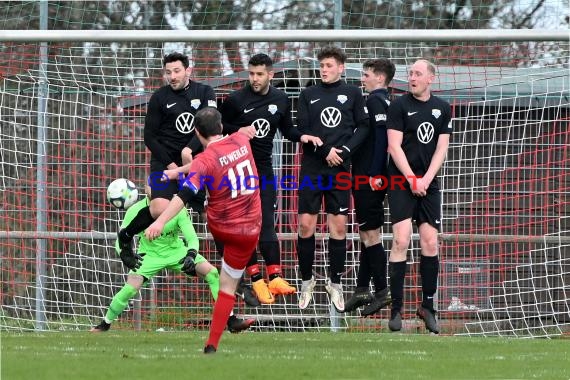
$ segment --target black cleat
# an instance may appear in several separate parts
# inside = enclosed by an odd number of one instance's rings
[[[417,309],[416,314],[417,316],[424,321],[426,329],[435,334],[439,334],[439,327],[437,323],[436,316],[435,318],[436,313],[435,311],[422,306]]]
[[[253,291],[250,285],[245,284],[245,283],[246,282],[242,281],[238,284],[235,294],[244,300],[245,303],[249,306],[253,307],[257,307],[261,305],[260,301],[258,300]]]
[[[394,332],[399,331],[402,329],[402,319],[401,312],[398,310],[392,310],[390,319],[388,323],[388,328],[389,326],[390,331]]]
[[[376,292],[373,300],[362,310],[361,315],[364,316],[369,316],[374,314],[378,312],[379,310],[392,303],[391,296],[387,287],[379,292]]]
[[[239,333],[248,329],[255,321],[254,319],[244,319],[238,318],[234,315],[233,315],[229,317],[227,324],[228,331],[231,333]]]
[[[344,312],[350,312],[355,310],[359,307],[368,304],[373,301],[373,297],[370,292],[368,287],[357,287],[352,295],[345,304]]]
[[[100,324],[92,328],[91,328],[90,332],[95,333],[105,332],[109,330],[111,326],[111,324],[106,323],[103,319]]]
[[[208,345],[204,347],[204,354],[211,354],[216,353],[217,350],[216,349],[213,345]]]

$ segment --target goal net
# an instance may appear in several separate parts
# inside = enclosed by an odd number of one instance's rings
[[[102,317],[114,294],[123,286],[127,274],[112,246],[123,214],[106,203],[105,187],[115,178],[128,177],[142,189],[148,170],[149,153],[141,140],[147,103],[152,91],[162,85],[161,60],[163,55],[176,50],[189,54],[193,68],[192,79],[213,86],[219,102],[247,81],[246,63],[251,53],[266,52],[276,61],[273,84],[287,92],[295,105],[300,90],[318,81],[317,50],[326,43],[289,40],[285,29],[279,42],[250,42],[96,42],[0,42],[0,248],[1,329],[87,329]],[[443,332],[474,335],[551,336],[567,333],[570,325],[570,208],[569,155],[570,83],[568,72],[570,57],[568,41],[452,42],[444,40],[432,42],[341,42],[349,58],[344,80],[360,86],[361,65],[367,58],[390,57],[398,70],[390,88],[394,97],[407,90],[407,69],[417,58],[427,57],[439,68],[434,93],[452,103],[454,133],[442,172],[443,214],[440,248],[441,270],[436,304]],[[386,309],[372,318],[361,318],[359,313],[336,314],[323,287],[328,257],[326,220],[319,215],[315,272],[317,284],[313,303],[303,312],[297,306],[297,295],[279,297],[275,304],[251,308],[238,301],[236,314],[256,317],[256,329],[264,331],[322,329],[354,331],[384,331],[389,313]],[[208,327],[212,303],[207,286],[200,280],[164,272],[152,279],[115,323],[116,328],[179,329]],[[300,288],[296,255],[297,207],[296,192],[282,188],[278,195],[277,231],[280,241],[285,279]],[[414,233],[408,257],[408,273],[405,284],[404,330],[425,331],[413,314],[422,297],[419,279],[419,243]],[[299,173],[299,146],[277,136],[274,146],[274,165],[277,177]],[[347,266],[342,281],[346,298],[354,291],[360,245],[354,213],[349,213]],[[193,221],[201,238],[200,250],[207,259],[219,266],[219,261],[203,220],[196,214]],[[353,20],[362,12],[350,7],[348,27],[370,27]],[[389,253],[391,226],[386,222],[384,244]],[[177,29],[184,19],[156,27]],[[307,14],[318,14],[319,9],[306,9]],[[121,27],[135,30],[132,23]],[[62,13],[74,10],[60,7]]]

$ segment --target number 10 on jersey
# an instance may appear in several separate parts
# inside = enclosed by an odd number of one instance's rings
[[[239,163],[233,169],[232,167],[228,169],[228,177],[231,184],[231,198],[233,199],[240,195],[248,195],[253,194],[256,188],[255,177],[251,164],[249,159]]]

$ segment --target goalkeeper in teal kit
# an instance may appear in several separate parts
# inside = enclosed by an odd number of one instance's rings
[[[117,240],[114,248],[119,254],[124,265],[130,269],[126,283],[123,287],[113,298],[104,318],[99,325],[92,328],[90,332],[103,332],[109,330],[112,322],[120,315],[127,306],[131,298],[135,297],[140,288],[159,272],[164,269],[169,269],[179,273],[184,273],[188,276],[200,276],[208,283],[213,299],[217,299],[219,287],[219,274],[217,269],[198,253],[199,242],[188,211],[184,208],[171,220],[165,226],[164,231],[159,238],[151,241],[145,238],[143,231],[139,235],[138,253],[130,255],[122,254]],[[149,198],[147,197],[132,205],[127,211],[121,227],[128,225],[141,209],[149,205]],[[236,333],[246,329],[252,324],[254,320],[244,320],[231,315],[228,320],[227,326],[230,332]],[[184,238],[184,242],[179,236],[180,231]]]

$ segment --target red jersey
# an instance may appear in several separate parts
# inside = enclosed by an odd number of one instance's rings
[[[247,235],[259,234],[261,223],[261,208],[258,173],[253,157],[249,140],[243,133],[236,133],[212,142],[208,144],[203,153],[196,156],[193,161],[189,172],[190,182],[198,189],[205,187],[208,193],[207,216],[208,224],[218,230],[223,230],[228,233]]]

